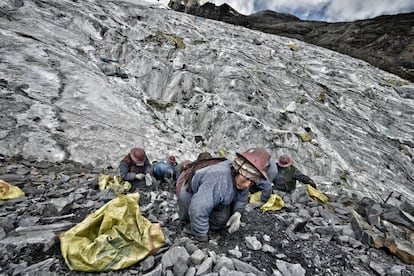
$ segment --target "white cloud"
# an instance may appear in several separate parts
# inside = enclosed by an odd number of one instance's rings
[[[123,0],[134,4],[145,5],[146,5],[158,7],[162,7],[167,8],[168,6],[169,0]]]
[[[267,9],[282,12],[287,12],[293,14],[315,14],[325,7],[324,14],[321,14],[321,20],[332,21],[350,21],[370,18],[385,14],[396,14],[414,11],[414,0],[327,0],[245,0],[241,1],[237,0],[210,0],[210,2],[220,5],[224,3],[227,3],[239,12],[243,14],[250,14],[256,12],[255,7],[261,9]],[[208,1],[199,1],[203,3]]]
[[[276,10],[289,10],[308,9],[310,10],[317,9],[321,7],[332,1],[330,0],[294,0],[296,1],[288,0],[279,0],[261,1],[259,0],[258,3],[261,3],[261,5],[265,6],[269,9]]]
[[[332,0],[326,12],[326,19],[330,21],[352,21],[354,20],[370,18],[385,14],[395,14],[412,11],[414,10],[414,1],[410,0],[363,0],[365,1],[353,0],[344,1],[338,0]]]

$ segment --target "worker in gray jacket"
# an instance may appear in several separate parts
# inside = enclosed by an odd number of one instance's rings
[[[265,169],[268,164],[270,156],[266,150],[259,148],[254,148],[242,153],[238,153],[234,161],[228,160],[200,169],[196,171],[191,181],[187,181],[179,192],[178,197],[179,215],[181,220],[190,222],[191,228],[191,232],[196,239],[200,241],[208,241],[208,233],[209,229],[220,229],[228,227],[229,234],[239,229],[241,221],[241,216],[248,201],[248,188],[259,182],[262,178],[266,178],[266,173]]]

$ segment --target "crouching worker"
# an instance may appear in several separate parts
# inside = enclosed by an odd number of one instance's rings
[[[151,169],[151,165],[144,150],[141,148],[132,148],[128,154],[124,158],[120,163],[119,170],[122,180],[131,182],[131,190],[129,191],[134,191],[138,188],[142,188],[146,186],[151,186],[152,184]]]
[[[299,181],[305,184],[309,184],[316,189],[316,185],[312,179],[304,174],[292,164],[293,162],[291,158],[287,155],[280,155],[277,165],[277,174],[273,181],[275,190],[291,193],[296,187],[296,182]]]
[[[171,186],[175,179],[174,169],[177,164],[176,159],[174,156],[169,156],[167,160],[161,161],[157,161],[153,162],[152,167],[152,173],[156,180],[161,181],[161,183],[169,183]]]
[[[189,221],[191,226],[191,232],[198,241],[208,241],[208,232],[211,228],[213,230],[222,229],[228,226],[228,232],[233,233],[239,229],[241,222],[241,216],[248,201],[248,189],[263,178],[267,178],[265,168],[270,156],[264,149],[254,148],[240,154],[238,153],[234,161],[228,160],[197,170],[192,178],[186,181],[178,191],[178,203],[180,220]]]

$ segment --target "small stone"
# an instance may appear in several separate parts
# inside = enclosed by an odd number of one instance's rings
[[[187,270],[188,270],[188,266],[185,260],[181,259],[178,259],[178,262],[174,264],[173,271],[173,275],[176,276],[184,276]]]
[[[272,254],[276,252],[276,249],[273,247],[267,244],[264,244],[262,250],[263,252],[267,252],[272,253]]]
[[[234,270],[234,266],[233,261],[229,258],[224,256],[219,258],[218,259],[214,267],[214,271],[216,272],[219,271],[223,268],[224,268],[231,271],[232,270]]]
[[[178,259],[182,259],[186,262],[190,257],[188,253],[185,249],[184,247],[178,246],[174,246],[164,253],[161,260],[163,267],[168,268],[174,266],[178,261]]]
[[[276,263],[276,265],[279,271],[285,276],[305,276],[306,270],[299,264],[292,264],[281,260],[277,260]]]
[[[194,244],[192,242],[188,242],[185,244],[185,248],[190,255],[192,255],[197,249],[198,251],[198,247]]]
[[[257,240],[257,238],[253,236],[254,237],[245,237],[245,239],[247,247],[253,250],[259,250],[263,247],[262,246],[261,242]]]
[[[378,275],[382,276],[386,275],[385,270],[385,268],[379,263],[374,262],[370,262],[369,265],[370,268],[375,271]]]
[[[281,253],[277,254],[274,256],[278,259],[284,259],[288,257],[284,254],[282,253]]]
[[[60,179],[62,183],[64,183],[70,180],[70,176],[63,174],[61,176],[60,174]]]
[[[213,263],[213,258],[209,257],[210,258],[206,258],[203,262],[198,268],[196,275],[203,275],[211,272],[212,271]]]
[[[362,263],[367,264],[368,264],[369,260],[369,256],[367,255],[360,255],[359,258],[360,259]]]
[[[389,273],[387,274],[390,276],[401,276],[402,274],[402,270],[405,269],[405,266],[397,265],[393,265],[395,266],[392,266]]]
[[[247,273],[252,273],[255,275],[263,275],[263,274],[260,270],[253,266],[247,263],[241,261],[237,259],[232,258],[233,264],[234,262],[234,267],[237,268],[238,271],[241,271]]]
[[[310,233],[297,233],[296,235],[299,239],[304,240],[309,240],[312,236],[312,234]]]
[[[198,249],[190,256],[191,261],[195,264],[197,265],[201,264],[206,257],[207,257],[205,253],[202,250]]]
[[[143,272],[145,272],[149,270],[153,267],[154,267],[155,263],[155,260],[153,256],[151,255],[145,259],[144,260],[140,262],[140,266],[141,266]]]
[[[228,250],[228,253],[233,256],[240,259],[242,257],[242,253],[239,249],[237,245],[234,249]]]
[[[178,220],[179,218],[178,212],[177,214],[176,212],[171,216],[171,220],[174,221]]]
[[[5,236],[6,238],[6,233],[3,227],[0,227],[0,240],[4,238]]]
[[[306,209],[301,209],[300,211],[299,209],[298,215],[303,218],[307,219],[311,218],[309,211]]]
[[[338,240],[342,243],[348,243],[349,241],[349,236],[342,235],[338,237]]]
[[[272,276],[285,276],[278,270],[273,270],[273,272]]]
[[[349,243],[352,247],[353,248],[360,248],[364,246],[362,243],[362,242],[359,241],[352,237],[349,237]]]
[[[194,267],[190,267],[187,271],[185,275],[186,276],[194,276],[196,273],[196,268]]]

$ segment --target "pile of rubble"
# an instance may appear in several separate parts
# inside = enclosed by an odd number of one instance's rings
[[[247,210],[243,217],[241,230],[229,235],[225,230],[209,233],[209,243],[199,243],[186,234],[177,214],[174,187],[161,186],[156,190],[141,190],[140,206],[142,214],[151,221],[161,224],[166,240],[165,246],[139,263],[121,271],[115,271],[113,275],[280,275],[414,275],[413,221],[414,207],[406,202],[397,207],[392,205],[377,203],[367,198],[359,199],[350,195],[330,196],[330,201],[325,205],[310,199],[301,186],[293,194],[284,196],[286,205],[282,210],[274,212],[263,212],[257,209]],[[55,163],[0,156],[0,179],[19,187],[25,192],[25,196],[7,201],[0,201],[0,274],[13,275],[51,274],[68,275],[72,273],[67,267],[60,252],[58,235],[82,221],[87,215],[101,207],[116,196],[112,190],[98,191],[98,173],[117,174],[116,168],[97,169],[72,162]]]

